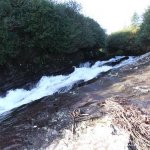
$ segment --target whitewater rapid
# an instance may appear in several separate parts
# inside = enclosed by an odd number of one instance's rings
[[[96,77],[100,74],[104,72],[106,72],[112,69],[118,68],[125,65],[133,63],[135,59],[134,57],[130,57],[126,60],[125,60],[118,64],[114,66],[110,66],[109,64],[113,62],[115,62],[125,57],[123,56],[115,56],[117,57],[111,59],[107,61],[98,61],[91,66],[92,65],[88,62],[80,65],[79,66],[77,69],[76,66],[73,73],[67,75],[47,76],[43,76],[37,84],[30,90],[21,89],[9,90],[6,95],[5,97],[0,97],[0,115],[5,113],[13,109],[23,105],[39,99],[45,96],[51,95],[57,92],[60,93],[66,92],[72,88],[74,84],[82,80],[83,81],[85,82],[90,80]]]

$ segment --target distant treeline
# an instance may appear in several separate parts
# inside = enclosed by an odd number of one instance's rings
[[[132,18],[132,22],[131,26],[118,32],[113,33],[107,37],[107,44],[106,48],[109,53],[120,55],[139,55],[150,51],[150,6],[143,15],[142,18],[142,22],[136,12]]]
[[[33,66],[42,67],[49,64],[53,59],[53,63],[60,59],[65,59],[67,55],[72,55],[77,56],[73,54],[80,51],[88,55],[88,51],[95,50],[105,47],[105,42],[106,36],[104,31],[97,22],[92,19],[88,17],[83,16],[80,12],[80,5],[79,5],[73,1],[66,3],[58,3],[54,1],[48,0],[0,0],[0,66],[8,67],[14,65],[24,66],[26,68]]]

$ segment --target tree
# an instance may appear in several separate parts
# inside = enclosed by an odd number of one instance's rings
[[[150,51],[150,6],[146,11],[143,16],[143,21],[140,27],[140,29],[139,33],[138,38],[142,46],[144,51]]]
[[[16,64],[21,64],[35,66],[33,65],[39,66],[44,65],[49,63],[49,56],[63,56],[71,54],[79,51],[85,49],[98,49],[104,47],[105,39],[105,34],[104,30],[100,27],[98,23],[91,19],[84,16],[79,12],[81,6],[71,0],[69,3],[56,3],[51,0],[0,0],[0,20],[1,18],[0,27],[0,41],[1,39],[0,48],[0,65],[9,64],[16,61]]]
[[[140,25],[140,17],[135,11],[131,19],[131,25],[135,27],[139,27]]]
[[[107,48],[108,52],[116,54],[121,53],[123,55],[135,55],[139,54],[139,48],[137,43],[136,42],[136,38],[137,34],[129,30],[127,31],[122,31],[116,32],[108,36],[107,41]]]

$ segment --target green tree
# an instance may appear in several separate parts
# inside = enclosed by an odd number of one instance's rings
[[[120,31],[112,34],[108,36],[107,41],[107,48],[108,52],[117,54],[118,53],[124,55],[138,55],[139,53],[139,48],[137,42],[136,44],[136,40],[137,34],[133,32],[128,30],[129,31]]]
[[[84,49],[84,50],[91,49],[98,49],[104,47],[105,39],[105,33],[103,29],[99,25],[99,24],[92,19],[83,16],[80,12],[80,5],[72,1],[68,3],[57,3],[53,1],[47,0],[0,0],[0,20],[1,18],[0,27],[0,41],[1,39],[0,48],[0,65],[8,64],[14,63],[34,66],[34,65],[39,66],[44,65],[49,63],[49,56],[62,56],[62,58],[66,55],[74,53]]]
[[[138,34],[138,39],[142,46],[143,51],[150,51],[150,6],[146,11],[143,16],[143,21],[140,27],[139,36]]]
[[[140,25],[140,17],[135,11],[131,19],[131,26],[135,27],[139,27]]]

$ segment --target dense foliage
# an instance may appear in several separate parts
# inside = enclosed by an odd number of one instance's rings
[[[141,25],[138,37],[139,43],[140,41],[142,48],[143,46],[143,50],[150,51],[150,6],[146,11],[143,16],[143,23]]]
[[[139,17],[135,12],[131,20],[132,22],[131,26],[126,29],[120,31],[112,34],[108,36],[107,41],[107,48],[108,52],[117,54],[128,55],[137,55],[150,51],[150,7],[149,7],[143,16],[143,20],[141,24],[140,23]]]
[[[105,34],[104,30],[100,27],[98,23],[91,19],[86,17],[79,13],[79,5],[74,2],[67,3],[63,3],[63,4],[48,0],[0,0],[0,55],[0,65],[9,65],[15,62],[22,65],[25,64],[35,64],[37,65],[46,64],[48,59],[52,55],[56,57],[60,55],[66,55],[74,53],[81,50],[92,49],[98,49],[105,46]]]
[[[137,33],[133,32],[129,30],[127,31],[122,31],[114,33],[109,36],[108,37],[107,44],[107,48],[108,52],[112,53],[116,53],[118,55],[133,55],[140,54],[139,48],[139,44],[138,44],[136,39],[137,37]]]

